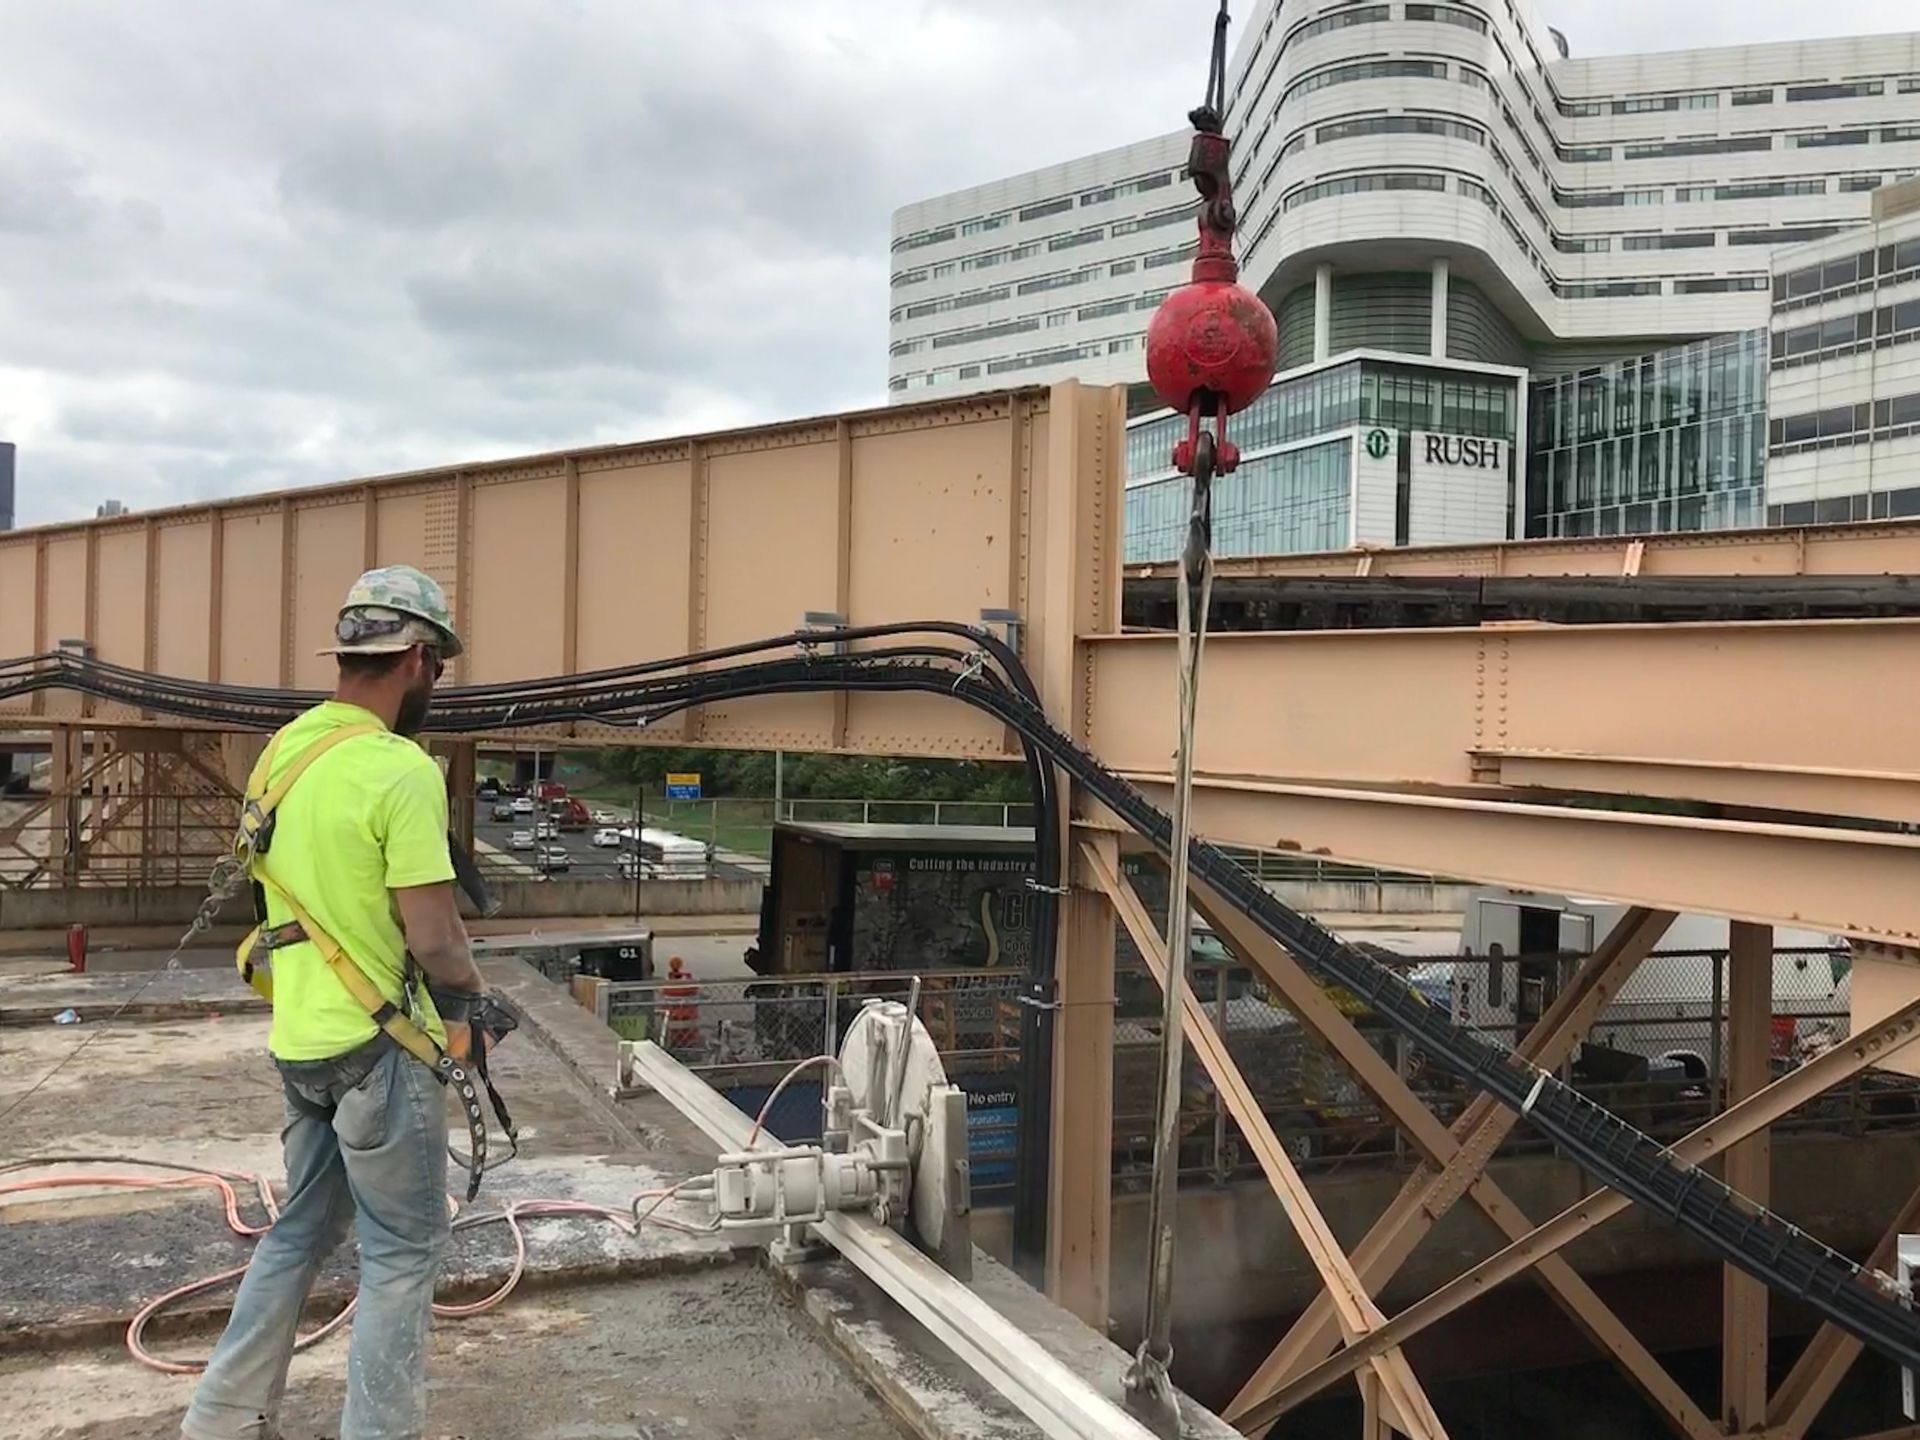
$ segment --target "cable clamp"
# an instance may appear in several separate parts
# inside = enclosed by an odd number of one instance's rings
[[[952,690],[957,693],[963,684],[976,678],[984,671],[988,658],[984,649],[978,649],[972,652],[953,683]]]
[[[1522,1104],[1519,1112],[1522,1117],[1529,1115],[1543,1093],[1549,1077],[1546,1071],[1542,1070],[1538,1074],[1534,1083]]]
[[[1026,889],[1033,892],[1063,897],[1070,895],[1070,887],[1065,885],[1047,885],[1038,881],[1033,877],[1029,876],[1024,878],[1023,882]]]

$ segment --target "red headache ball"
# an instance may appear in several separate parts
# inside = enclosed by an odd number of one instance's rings
[[[1211,414],[1220,407],[1230,414],[1244,409],[1265,390],[1273,377],[1277,354],[1277,323],[1260,297],[1235,282],[1197,280],[1173,291],[1159,306],[1147,331],[1146,375],[1162,402],[1176,412],[1189,413],[1197,395],[1203,395],[1203,413]]]

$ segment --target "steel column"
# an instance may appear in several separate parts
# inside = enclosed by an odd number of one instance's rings
[[[1054,1051],[1046,1288],[1049,1297],[1104,1334],[1109,1312],[1112,1199],[1114,978],[1114,913],[1096,878],[1072,858],[1081,851],[1069,850],[1070,890],[1060,901]],[[1092,850],[1118,854],[1112,836],[1090,842]],[[1041,1099],[1022,1097],[1023,1107]]]
[[[1770,1073],[1773,972],[1773,933],[1770,927],[1739,923],[1731,926],[1728,987],[1727,1102],[1732,1106],[1765,1089]],[[1723,1318],[1721,1417],[1730,1436],[1763,1428],[1767,1397],[1768,1293],[1763,1283],[1729,1265],[1723,1267]],[[1726,1150],[1724,1179],[1731,1188],[1763,1206],[1769,1199],[1771,1155],[1769,1131],[1764,1128]]]

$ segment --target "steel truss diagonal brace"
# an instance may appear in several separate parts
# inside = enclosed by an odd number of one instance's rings
[[[1602,1189],[1592,1193],[1522,1239],[1476,1265],[1254,1407],[1234,1423],[1249,1434],[1364,1365],[1372,1354],[1398,1345],[1512,1277],[1526,1271],[1632,1204],[1624,1195]],[[1868,1067],[1882,1063],[1896,1051],[1920,1038],[1920,1001],[1916,1001],[1734,1105],[1669,1148],[1680,1163],[1700,1164]]]
[[[1355,1268],[1372,1291],[1383,1285],[1425,1232],[1463,1192],[1510,1241],[1528,1234],[1532,1222],[1492,1179],[1479,1172],[1512,1124],[1511,1112],[1484,1098],[1471,1105],[1456,1132],[1450,1132],[1334,1005],[1291,956],[1208,889],[1195,891],[1203,914],[1241,960],[1256,969],[1308,1029],[1321,1036],[1402,1129],[1427,1161],[1426,1180],[1412,1180],[1395,1205],[1407,1205],[1414,1223],[1387,1244],[1384,1217],[1354,1256]],[[1719,1436],[1716,1425],[1570,1265],[1555,1257],[1539,1268],[1539,1280],[1577,1328],[1614,1359],[1628,1378],[1677,1432],[1693,1440]],[[1558,1064],[1598,1011],[1671,922],[1666,912],[1631,911],[1541,1020],[1533,1037],[1541,1064]],[[1250,1430],[1241,1417],[1252,1403],[1250,1382],[1226,1413],[1228,1420]],[[1311,1317],[1328,1313],[1319,1299],[1282,1346],[1294,1345]],[[1337,1338],[1329,1331],[1301,1366],[1330,1354]],[[1261,1373],[1278,1374],[1274,1356]]]
[[[1289,955],[1209,894],[1202,897],[1202,908],[1214,930],[1279,993],[1300,1020],[1332,1048],[1395,1119],[1425,1159],[1353,1253],[1356,1268],[1373,1293],[1384,1286],[1462,1194],[1469,1194],[1510,1240],[1527,1233],[1532,1224],[1492,1183],[1481,1178],[1486,1165],[1519,1118],[1483,1094],[1474,1099],[1449,1133]],[[1627,912],[1527,1036],[1519,1052],[1532,1063],[1555,1069],[1584,1037],[1593,1020],[1673,922],[1671,913],[1637,909]],[[1337,1348],[1325,1295],[1315,1300],[1240,1391],[1225,1413],[1230,1420]],[[1645,1350],[1629,1339],[1623,1352],[1612,1342],[1627,1332],[1617,1322],[1594,1325],[1584,1297],[1575,1306],[1561,1281],[1567,1279],[1584,1292],[1584,1282],[1556,1270],[1541,1277],[1578,1325],[1614,1352],[1641,1386],[1657,1385],[1656,1404],[1686,1398]],[[1689,1434],[1716,1433],[1706,1414],[1688,1403]]]
[[[1342,1330],[1350,1339],[1365,1335],[1384,1321],[1272,1128],[1203,1007],[1189,987],[1183,995],[1183,1026],[1196,1054],[1259,1161],[1284,1210],[1333,1299]],[[1169,970],[1166,946],[1137,892],[1100,849],[1082,842],[1083,863],[1113,903],[1114,910],[1158,983],[1165,987]],[[1403,1355],[1395,1349],[1376,1352],[1367,1361],[1392,1424],[1417,1440],[1446,1436],[1445,1431]]]

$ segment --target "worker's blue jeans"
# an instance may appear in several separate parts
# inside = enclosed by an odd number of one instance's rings
[[[275,1426],[303,1307],[322,1261],[356,1223],[361,1280],[351,1336],[340,1440],[419,1440],[425,1420],[425,1366],[432,1295],[450,1234],[445,1187],[447,1127],[442,1088],[424,1065],[385,1041],[365,1077],[320,1066],[282,1067],[288,1116],[283,1138],[289,1191],[279,1219],[258,1243],[235,1300],[230,1319],[183,1421],[182,1434],[193,1440],[264,1440],[277,1434]]]

